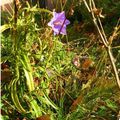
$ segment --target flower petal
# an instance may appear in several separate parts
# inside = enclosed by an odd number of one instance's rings
[[[67,34],[66,31],[66,26],[61,29],[60,34],[66,35]]]
[[[59,34],[59,33],[65,35],[66,35],[66,25],[70,24],[70,21],[66,19],[65,14],[65,12],[63,11],[60,13],[53,12],[53,17],[49,23],[48,22],[48,26],[52,27],[53,31],[54,31],[54,35]]]
[[[66,19],[65,23],[66,25],[70,24],[70,21]]]

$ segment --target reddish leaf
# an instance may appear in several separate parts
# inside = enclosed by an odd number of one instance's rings
[[[2,63],[1,65],[1,69],[4,69],[9,68],[9,65],[5,63]]]
[[[37,77],[36,77],[32,80],[34,80],[34,83],[36,87],[40,84],[40,79]]]
[[[87,69],[92,65],[93,61],[92,60],[88,58],[87,60],[86,58],[82,65],[83,70],[84,69]]]

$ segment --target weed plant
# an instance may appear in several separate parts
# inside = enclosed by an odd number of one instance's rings
[[[33,5],[32,3],[22,2],[16,5],[16,0],[14,0],[14,12],[12,17],[5,19],[4,14],[2,16],[1,35],[1,119],[6,120],[113,120],[120,119],[120,90],[119,86],[120,68],[120,28],[119,8],[120,2],[116,0],[99,1],[95,0],[96,8],[98,13],[96,17],[92,8],[95,5],[90,6],[95,2],[92,0],[73,0],[61,2],[61,11],[65,11],[67,18],[71,20],[71,24],[67,27],[67,36],[59,35],[54,36],[53,32],[47,24],[52,19],[52,11],[42,8],[38,8],[39,4]],[[101,14],[105,15],[105,18],[102,18],[103,30],[105,30],[106,36],[102,32],[102,36],[106,37],[109,43],[106,47],[103,40],[102,41],[100,32],[96,29],[93,16],[94,17],[99,20]],[[112,61],[107,47],[111,47],[110,52],[112,54]],[[113,6],[109,9],[107,8],[111,5]],[[73,15],[70,11],[75,11]],[[115,1],[119,2],[116,5]],[[101,12],[101,8],[103,8],[102,13]],[[113,18],[110,16],[116,16]],[[112,66],[115,65],[115,68]]]

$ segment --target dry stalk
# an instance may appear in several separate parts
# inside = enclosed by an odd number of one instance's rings
[[[87,0],[83,0],[84,3],[89,12],[91,12],[91,13],[93,20],[94,24],[96,27],[103,43],[107,51],[109,58],[111,62],[111,63],[114,73],[116,80],[117,83],[119,88],[120,88],[120,79],[118,73],[117,68],[115,64],[115,60],[113,54],[112,55],[111,45],[108,41],[104,30],[101,22],[100,16],[98,13],[97,16],[93,10],[98,10],[95,5],[95,4],[94,0],[89,0],[89,4],[85,1]]]

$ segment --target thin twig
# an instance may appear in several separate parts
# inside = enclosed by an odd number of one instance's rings
[[[106,41],[105,41],[102,33],[100,29],[99,28],[98,24],[97,23],[97,19],[96,19],[93,11],[91,10],[93,10],[92,5],[92,1],[90,0],[91,2],[90,3],[90,7],[93,20],[94,24],[96,27],[100,36],[102,41],[106,48],[107,46],[107,45]]]
[[[113,68],[116,79],[117,83],[120,89],[120,82],[117,69],[114,61],[115,61],[111,51],[111,47],[109,46],[107,50],[111,63]]]
[[[98,21],[101,28],[101,29],[104,39],[106,43],[107,45],[108,43],[107,38],[105,34],[105,31],[104,30],[100,19],[98,15],[97,17]],[[95,4],[94,0],[91,0],[92,4],[93,4],[93,8],[91,9],[97,9],[95,5]]]
[[[86,1],[87,0],[83,0],[84,3],[89,12],[91,12],[91,11]]]
[[[98,16],[98,21],[100,25],[102,32],[102,33],[107,44],[109,44],[109,43],[105,34],[105,32],[102,25],[100,18]]]

